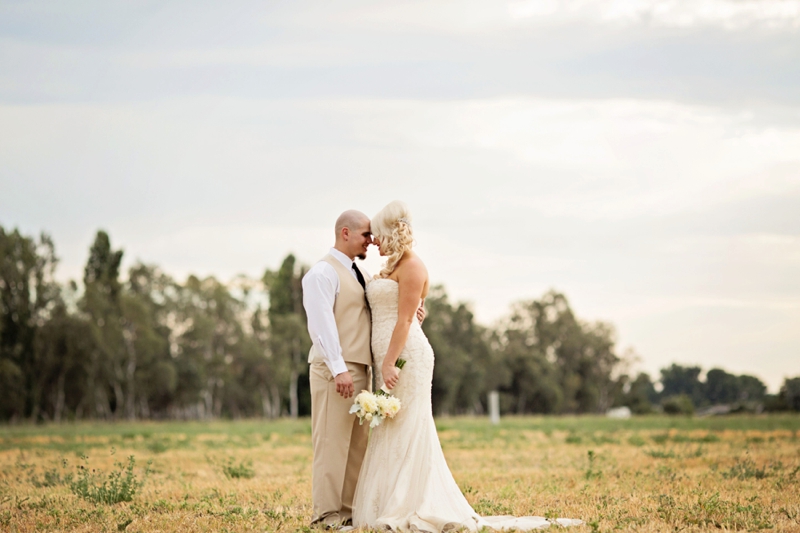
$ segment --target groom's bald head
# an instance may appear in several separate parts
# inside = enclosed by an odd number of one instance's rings
[[[352,258],[357,257],[364,259],[366,256],[366,249],[371,242],[370,225],[370,219],[362,212],[355,210],[347,210],[338,217],[335,225],[336,241],[335,248]]]
[[[369,218],[362,212],[355,210],[347,210],[340,215],[336,220],[335,229],[337,240],[340,236],[343,228],[348,227],[351,231],[355,231],[364,225],[369,223]]]

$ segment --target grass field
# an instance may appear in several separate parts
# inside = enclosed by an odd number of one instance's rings
[[[478,418],[437,419],[441,442],[455,478],[477,513],[582,518],[587,524],[572,531],[800,531],[800,416],[774,415],[696,419],[653,416],[620,421],[597,417],[547,417],[505,418],[498,427]],[[309,420],[251,421],[225,422],[106,423],[0,427],[0,531],[117,531],[140,532],[171,531],[296,531],[309,529],[312,457]]]

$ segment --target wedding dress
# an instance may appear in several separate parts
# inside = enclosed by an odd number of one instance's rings
[[[400,356],[407,362],[392,393],[402,401],[402,409],[394,419],[388,419],[372,430],[365,458],[360,472],[354,500],[353,523],[357,527],[368,527],[399,532],[413,531],[437,533],[464,527],[473,532],[485,527],[496,530],[514,529],[519,530],[543,529],[554,523],[565,526],[580,524],[580,520],[560,519],[551,521],[543,517],[480,517],[475,513],[458,487],[445,461],[432,415],[431,390],[434,362],[433,351],[418,322],[413,321],[406,345]],[[378,278],[367,284],[366,291],[372,314],[372,343],[377,387],[382,385],[381,367],[397,320],[398,286],[392,279]]]

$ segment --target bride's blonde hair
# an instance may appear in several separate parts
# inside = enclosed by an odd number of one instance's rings
[[[371,233],[380,240],[380,247],[388,259],[378,276],[382,278],[388,277],[394,270],[406,251],[411,250],[413,243],[413,235],[411,225],[411,217],[408,207],[404,202],[397,200],[390,203],[377,213],[371,220]]]

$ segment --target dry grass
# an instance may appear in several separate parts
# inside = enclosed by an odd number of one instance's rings
[[[620,422],[596,417],[551,418],[508,418],[495,428],[482,419],[459,418],[438,420],[440,436],[450,467],[466,496],[479,513],[576,517],[588,523],[574,532],[626,530],[635,531],[800,531],[800,416],[736,417],[699,420],[649,417]],[[305,420],[272,422],[154,423],[3,427],[0,431],[0,531],[117,531],[140,532],[169,531],[306,531],[310,515],[311,449],[309,423]],[[98,483],[134,455],[136,481],[145,483],[129,503],[94,503],[78,496],[70,488],[84,463]],[[151,472],[145,476],[145,464],[152,460]]]

